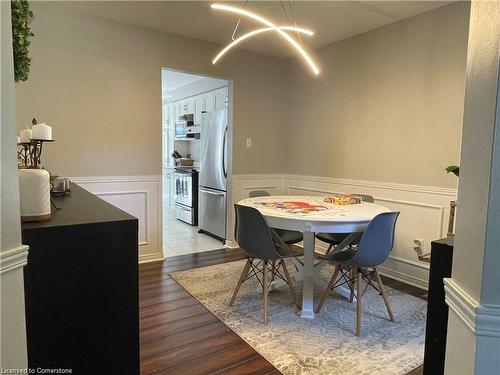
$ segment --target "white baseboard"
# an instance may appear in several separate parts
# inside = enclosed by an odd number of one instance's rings
[[[143,255],[139,257],[139,264],[154,262],[163,261],[166,259],[165,257],[162,252],[162,254],[149,254]]]
[[[142,263],[152,261],[156,261],[164,259],[162,243],[162,191],[161,176],[98,176],[96,177],[70,177],[70,180],[78,184],[95,195],[138,218],[139,222],[139,262]]]
[[[367,194],[374,196],[375,202],[384,205],[392,210],[401,212],[397,226],[395,244],[390,258],[379,268],[381,273],[411,285],[426,289],[428,282],[428,264],[418,260],[417,256],[413,249],[413,239],[424,239],[424,252],[430,252],[430,241],[446,237],[450,201],[456,199],[457,189],[419,185],[399,184],[382,182],[289,174],[258,174],[254,175],[233,175],[233,204],[247,197],[252,190],[265,190],[274,195],[321,195],[336,192]],[[228,241],[234,242],[232,226],[233,218],[228,216]]]
[[[410,285],[426,290],[428,287],[428,282],[429,264],[424,262],[408,259],[390,255],[387,261],[378,268],[381,274]]]
[[[234,249],[239,247],[237,243],[235,241],[227,240],[226,239],[224,246],[225,248]]]

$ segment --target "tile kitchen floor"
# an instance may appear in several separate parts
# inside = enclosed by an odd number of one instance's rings
[[[207,235],[198,233],[198,227],[193,226],[176,219],[174,214],[174,210],[170,208],[166,208],[163,223],[163,241],[164,253],[167,258],[173,256],[195,253],[219,249],[224,247],[221,241],[215,239]]]

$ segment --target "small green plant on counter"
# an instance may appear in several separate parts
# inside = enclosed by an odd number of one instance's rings
[[[452,173],[456,176],[459,177],[459,171],[460,167],[459,166],[451,165],[447,167],[445,169],[447,173]]]
[[[29,56],[29,52],[30,38],[34,36],[30,29],[29,25],[33,18],[33,12],[29,9],[29,4],[27,0],[11,0],[12,24],[12,37],[14,61],[14,77],[16,82],[21,81],[26,81],[28,78],[30,70],[30,64],[31,60]]]

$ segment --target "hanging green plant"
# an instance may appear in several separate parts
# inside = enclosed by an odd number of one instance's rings
[[[14,57],[14,71],[15,81],[26,81],[29,75],[31,58],[28,55],[29,52],[30,38],[34,36],[29,26],[33,18],[33,12],[29,9],[29,4],[27,0],[11,0],[12,26],[13,53]]]

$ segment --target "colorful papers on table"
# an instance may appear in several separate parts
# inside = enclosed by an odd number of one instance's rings
[[[328,207],[320,205],[311,204],[306,202],[298,201],[262,201],[254,203],[256,204],[254,205],[268,208],[282,210],[288,213],[293,214],[306,214],[312,212],[316,212],[326,210],[328,209]]]
[[[333,194],[329,195],[324,198],[324,202],[333,204],[338,205],[345,205],[358,204],[362,201],[361,197],[355,195],[345,194]]]

